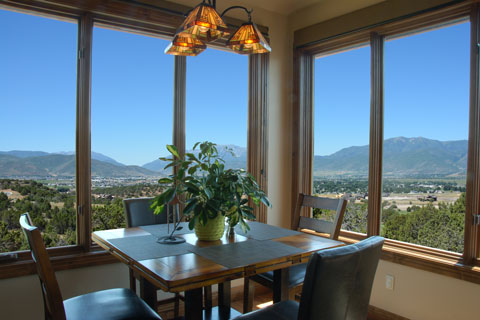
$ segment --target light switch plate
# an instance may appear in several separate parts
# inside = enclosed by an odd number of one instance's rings
[[[385,286],[387,290],[394,290],[394,276],[392,275],[388,275],[388,273],[385,277]]]

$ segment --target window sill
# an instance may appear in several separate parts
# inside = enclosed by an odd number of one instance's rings
[[[388,239],[386,239],[384,245],[381,259],[387,261],[450,277],[475,283],[480,285],[480,266],[477,262],[473,264],[468,264],[464,263],[463,258],[461,254],[402,242]],[[342,231],[339,240],[349,243],[354,243],[367,237],[364,235],[346,231]]]
[[[54,270],[57,271],[73,269],[106,264],[117,262],[118,260],[114,258],[111,254],[97,246],[92,248],[92,251],[88,252],[84,252],[81,247],[73,246],[72,247],[62,248],[54,248],[49,251],[50,257]],[[0,279],[5,279],[36,274],[36,268],[34,263],[30,257],[30,251],[24,251],[20,252],[17,252],[20,258],[16,261],[0,263]]]

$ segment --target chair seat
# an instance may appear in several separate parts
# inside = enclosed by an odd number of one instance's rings
[[[63,301],[67,320],[80,320],[88,319],[92,320],[101,319],[107,320],[148,319],[161,319],[161,317],[152,310],[148,305],[129,289],[121,288],[116,289],[112,289],[95,292],[71,298]]]
[[[305,263],[306,264],[301,264],[295,265],[289,268],[289,280],[288,287],[290,288],[295,287],[302,284],[305,276],[306,268],[307,264]],[[273,283],[273,277],[274,271],[270,271],[262,274],[257,275]]]
[[[268,320],[296,320],[298,317],[299,307],[299,303],[291,300],[287,300],[272,305],[249,313],[236,318],[234,320],[251,320],[255,319]]]

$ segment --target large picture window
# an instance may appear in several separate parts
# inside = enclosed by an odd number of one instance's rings
[[[159,178],[171,173],[164,170],[165,164],[157,158],[168,155],[166,144],[172,144],[173,120],[173,56],[162,54],[163,49],[169,44],[167,40],[114,30],[95,27],[93,31],[92,92],[92,212],[93,231],[125,227],[125,218],[122,200],[126,198],[149,197],[159,193],[160,187],[157,182]]]
[[[364,46],[349,51],[318,57],[315,61],[314,148],[313,171],[313,194],[325,197],[338,197],[343,196],[347,198],[348,204],[341,229],[362,233],[366,233],[367,219],[369,133],[370,75],[370,46]],[[323,219],[333,218],[333,212],[317,212],[314,209],[313,216],[332,215]]]
[[[337,37],[328,38],[296,49],[294,138],[293,163],[293,191],[329,194],[327,189],[317,187],[323,183],[339,190],[329,195],[350,197],[351,190],[342,190],[328,180],[328,173],[319,179],[319,156],[328,158],[335,154],[318,151],[332,143],[342,150],[342,133],[356,129],[349,140],[354,141],[362,138],[365,131],[359,130],[362,123],[369,122],[368,165],[368,181],[366,234],[353,233],[344,226],[340,236],[351,242],[378,234],[386,238],[383,258],[390,261],[463,279],[471,278],[478,282],[479,274],[470,267],[479,263],[480,235],[475,220],[478,207],[478,187],[480,179],[478,139],[480,87],[478,41],[480,30],[480,8],[460,5],[428,14],[422,14],[399,21],[357,31]],[[347,59],[332,72],[319,62],[331,59],[333,65],[367,41],[370,42],[369,65],[367,61],[357,62],[370,66],[369,78],[358,82],[352,87],[341,69],[352,61]],[[370,108],[363,107],[355,119],[342,104],[358,88],[370,101]],[[352,153],[343,152],[334,165],[340,166],[344,158],[351,157]],[[340,176],[348,173],[348,168],[329,175],[338,181]],[[335,121],[342,123],[340,134],[330,128]],[[350,65],[351,77],[356,77],[360,66]],[[349,104],[360,105],[365,102],[359,97]],[[337,77],[344,76],[346,81],[337,85]],[[338,96],[328,105],[328,96]],[[356,177],[354,183],[361,183],[361,177]],[[292,203],[298,195],[292,194]],[[335,119],[331,114],[339,114]]]
[[[247,148],[248,84],[248,56],[241,55],[229,52],[209,48],[197,57],[187,58],[186,109],[186,150],[191,150],[196,142],[210,141],[218,144],[219,154],[225,158],[227,168],[240,168],[247,169]],[[234,155],[227,152],[225,148],[232,150]]]
[[[383,186],[381,234],[388,238],[456,252],[463,253],[465,210],[465,201],[468,143],[469,81],[469,51],[470,23],[462,22],[457,24],[405,37],[388,39],[385,43],[385,106],[383,156]]]
[[[119,13],[117,4],[106,4],[93,13],[87,3],[79,2],[67,8],[61,3],[36,1],[29,4],[28,12],[22,3],[3,3],[0,12],[0,38],[3,44],[0,54],[0,135],[5,138],[0,139],[0,253],[17,252],[1,256],[0,279],[30,274],[35,270],[18,224],[19,215],[28,211],[41,230],[55,269],[60,270],[112,262],[114,258],[91,243],[91,230],[124,227],[123,198],[156,195],[159,191],[158,178],[167,174],[158,158],[167,155],[166,145],[175,141],[183,146],[187,135],[187,150],[192,148],[194,141],[207,140],[231,147],[237,156],[230,159],[230,166],[246,168],[247,133],[256,141],[255,150],[262,150],[262,157],[255,157],[250,163],[261,172],[262,182],[266,182],[266,153],[266,99],[253,102],[248,98],[249,90],[266,95],[268,79],[268,58],[254,59],[256,67],[248,69],[249,57],[212,49],[190,60],[188,82],[183,60],[162,54],[177,27],[168,13],[132,3],[121,5],[128,9]],[[185,132],[185,100],[189,100],[187,110],[193,118],[187,120],[191,131]],[[248,124],[248,105],[256,119]],[[257,123],[262,123],[263,133],[258,132]],[[185,94],[185,82],[192,93]],[[197,106],[196,101],[210,101]],[[249,125],[256,130],[247,130]]]
[[[0,10],[0,39],[2,46],[0,53],[0,151],[0,252],[6,252],[26,249],[26,244],[19,223],[19,216],[25,212],[29,213],[35,225],[39,227],[47,247],[55,247],[76,244],[75,128],[77,37],[77,23],[62,21],[4,10]]]

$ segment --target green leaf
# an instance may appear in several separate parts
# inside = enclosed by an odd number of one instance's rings
[[[204,226],[207,224],[208,220],[208,218],[206,214],[204,213],[199,216],[201,224]]]
[[[196,182],[193,181],[189,182],[185,182],[185,186],[187,186],[187,188],[193,189],[189,192],[196,192],[200,189],[199,188],[195,183]]]
[[[168,169],[170,167],[175,166],[175,162],[172,162],[168,164],[164,167],[164,169]]]
[[[207,211],[207,217],[210,219],[215,219],[217,216],[218,215],[222,213],[212,211],[208,210],[210,211]]]
[[[204,189],[206,196],[207,194],[208,199],[211,199],[213,197],[213,193],[212,192],[209,188],[205,187]]]
[[[196,206],[198,202],[198,199],[194,198],[192,199],[191,199],[185,207],[184,210],[184,214],[189,214]]]
[[[272,207],[272,205],[267,197],[263,196],[261,198],[261,202],[265,204],[268,207]]]
[[[176,188],[169,188],[164,192],[165,198],[164,203],[168,203],[172,201],[174,199],[176,192]]]
[[[158,215],[159,214],[163,212],[164,207],[163,203],[162,205],[156,206],[154,209],[154,214]]]
[[[194,229],[194,228],[196,221],[196,217],[194,217],[189,221],[189,225],[188,225],[190,230]]]
[[[158,180],[158,183],[161,184],[169,184],[173,182],[172,179],[168,178],[162,178]]]
[[[188,169],[188,173],[189,175],[193,175],[196,171],[197,170],[197,166],[193,166]]]
[[[177,146],[171,145],[167,145],[167,148],[170,153],[177,158],[180,159],[180,156],[176,147]]]

